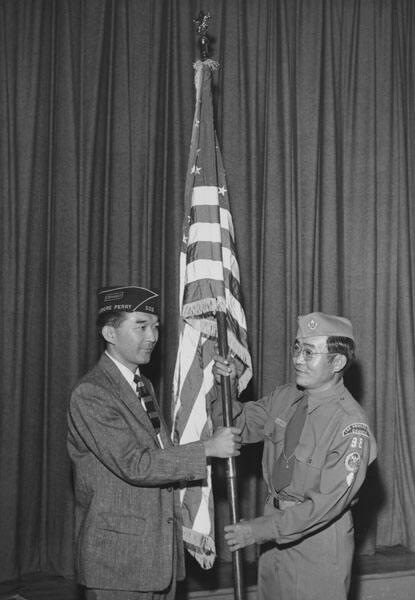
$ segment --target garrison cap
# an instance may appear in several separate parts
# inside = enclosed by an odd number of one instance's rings
[[[120,311],[133,312],[138,311],[156,315],[159,314],[159,294],[153,291],[143,287],[133,286],[118,286],[114,287],[99,288],[97,292],[98,304],[98,314],[100,315],[109,311]]]
[[[304,338],[316,336],[333,336],[346,337],[354,340],[353,329],[350,320],[346,318],[333,315],[330,315],[319,312],[314,312],[309,314],[300,316],[298,318],[298,325],[297,338]]]

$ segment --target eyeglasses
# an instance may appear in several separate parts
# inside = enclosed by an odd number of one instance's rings
[[[317,352],[309,348],[303,346],[296,341],[291,348],[291,354],[293,358],[298,358],[302,354],[304,358],[305,362],[310,362],[315,356],[320,355],[333,355],[338,353],[332,352]]]

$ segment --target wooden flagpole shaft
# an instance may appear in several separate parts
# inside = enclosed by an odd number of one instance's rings
[[[226,474],[227,482],[227,491],[230,510],[231,523],[236,524],[239,520],[239,514],[237,496],[237,483],[236,462],[234,457],[226,458],[227,464]],[[221,392],[223,411],[223,419],[225,427],[232,427],[232,410],[230,381],[229,377],[221,376]],[[243,600],[243,593],[242,555],[240,550],[232,552],[234,591],[235,600]],[[226,314],[219,310],[216,314],[218,333],[218,339],[219,353],[226,358],[228,352],[227,329],[226,324]]]

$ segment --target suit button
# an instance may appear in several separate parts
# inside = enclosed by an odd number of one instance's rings
[[[170,492],[174,491],[173,490],[173,487],[169,486],[168,488],[167,486],[167,491]]]
[[[170,517],[167,519],[167,523],[171,524],[172,522],[173,524],[173,519],[174,518]]]

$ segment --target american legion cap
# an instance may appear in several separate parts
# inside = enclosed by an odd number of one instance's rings
[[[159,314],[159,294],[146,288],[137,286],[118,286],[114,287],[108,287],[97,289],[98,307],[98,314],[100,315],[109,311],[120,311],[133,312],[137,311],[152,314]]]
[[[314,312],[306,315],[302,315],[298,317],[298,325],[297,338],[304,338],[316,336],[331,336],[346,337],[354,340],[354,337],[352,325],[348,318],[325,314],[321,312]]]

